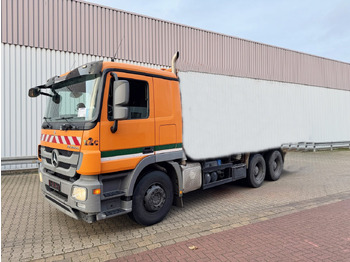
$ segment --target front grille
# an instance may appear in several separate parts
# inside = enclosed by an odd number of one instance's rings
[[[62,179],[66,181],[72,182],[72,183],[76,181],[80,178],[80,175],[76,173],[73,177],[69,177],[65,175],[63,175],[61,174],[48,169],[44,168],[44,171],[58,178]]]
[[[71,166],[71,165],[66,163],[60,162],[58,166],[59,167],[61,167],[65,169],[69,169]]]
[[[46,171],[52,175],[56,176],[63,179],[68,180],[66,181],[76,180],[76,171],[79,159],[79,152],[67,151],[69,150],[56,149],[58,153],[58,165],[56,168],[52,163],[52,153],[55,149],[48,147],[41,147],[41,154],[43,162],[43,166]]]
[[[58,167],[65,168],[63,169],[68,169],[72,166],[71,165],[66,163],[60,162],[59,161]],[[53,164],[52,163],[51,159],[46,159],[49,164]]]
[[[75,152],[66,150],[58,149],[57,149],[60,155],[66,156],[67,157],[71,157],[71,155]],[[51,154],[54,149],[54,148],[45,147],[45,151]]]

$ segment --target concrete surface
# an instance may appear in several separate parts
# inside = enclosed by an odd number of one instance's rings
[[[234,183],[203,191],[192,192],[184,196],[185,208],[173,207],[165,220],[155,226],[143,227],[134,223],[126,216],[119,217],[91,224],[75,220],[50,207],[39,191],[39,180],[37,174],[1,176],[1,196],[2,232],[1,255],[2,261],[105,261],[110,259],[119,258],[205,236],[210,236],[214,233],[222,232],[254,223],[345,200],[350,198],[350,151],[335,151],[331,152],[301,153],[292,152],[287,154],[284,171],[280,180],[273,182],[266,181],[261,188],[253,189]]]

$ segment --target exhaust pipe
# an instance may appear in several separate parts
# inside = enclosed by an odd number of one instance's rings
[[[179,57],[179,51],[177,51],[174,55],[172,59],[172,73],[174,73],[177,77],[176,66],[176,62]]]

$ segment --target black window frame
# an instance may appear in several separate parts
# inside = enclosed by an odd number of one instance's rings
[[[136,81],[143,82],[145,83],[145,87],[146,101],[147,105],[146,107],[147,111],[147,115],[146,117],[138,118],[128,118],[124,120],[133,120],[148,119],[150,115],[150,106],[149,85],[148,81],[144,80],[137,79],[124,77],[118,77],[118,80],[125,80],[129,82],[130,88],[131,90],[131,86],[130,81]],[[113,111],[110,115],[110,110],[113,110],[113,85],[114,81],[115,81],[113,77],[112,76],[110,80],[109,89],[107,103],[107,117],[108,121],[114,121],[113,116]],[[130,106],[129,104],[125,106],[129,108],[130,111]],[[133,92],[130,92],[130,96],[131,94]],[[130,98],[129,101],[130,103]]]

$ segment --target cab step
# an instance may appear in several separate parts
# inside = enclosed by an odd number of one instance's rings
[[[110,217],[116,215],[120,215],[124,213],[127,213],[127,211],[123,209],[119,208],[117,209],[116,209],[105,212],[103,213],[108,217]]]
[[[130,211],[120,208],[116,208],[118,209],[115,209],[103,212],[96,215],[96,220],[102,220],[104,219],[113,217],[129,213]]]
[[[110,191],[103,193],[103,199],[115,198],[118,197],[125,196],[125,192],[124,191],[114,190],[115,191]]]

